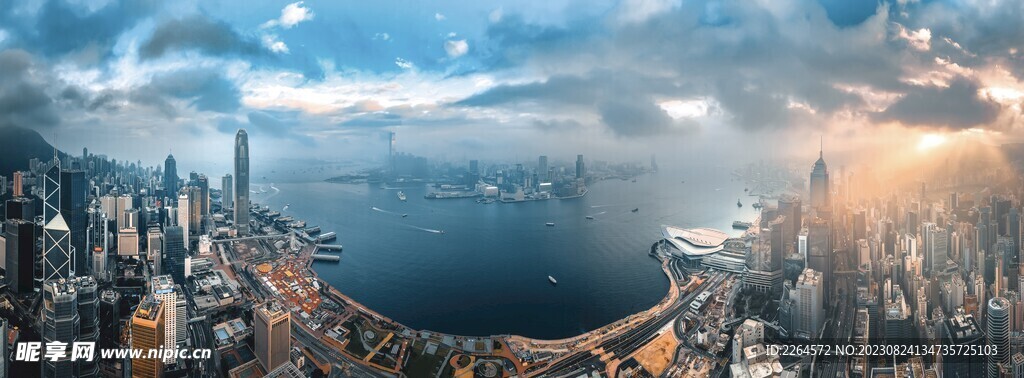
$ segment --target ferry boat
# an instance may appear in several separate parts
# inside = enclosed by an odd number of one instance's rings
[[[748,229],[754,225],[750,222],[736,221],[735,220],[731,226],[735,229]]]
[[[551,222],[547,222],[546,225],[546,226],[553,227],[555,226],[555,223]]]
[[[404,192],[402,191],[400,191],[397,193],[397,197],[402,201],[406,201],[407,198]]]
[[[557,280],[553,277],[549,275],[548,278],[549,282],[553,285],[555,285],[557,284]]]
[[[595,218],[592,216],[586,216],[585,219],[592,220]]]
[[[631,210],[631,212],[636,213],[640,210],[637,208],[633,208],[635,209]]]
[[[404,218],[408,216],[408,214],[402,214],[403,219]]]

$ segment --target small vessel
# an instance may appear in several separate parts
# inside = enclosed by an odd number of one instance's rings
[[[402,201],[406,201],[407,198],[404,192],[403,191],[399,191],[397,194],[398,198]]]
[[[744,188],[744,192],[747,192],[749,189],[748,188]]]
[[[739,199],[737,201],[737,207],[741,207],[743,206]]]
[[[445,231],[444,230],[440,230],[439,234],[440,233],[441,234],[445,234]]]
[[[632,182],[635,183],[636,181],[635,177],[634,179],[633,177]]]
[[[555,223],[551,222],[547,222],[546,225],[547,226],[551,227],[555,226]]]
[[[595,218],[592,216],[586,216],[585,219],[592,220]]]
[[[408,214],[402,214],[403,219],[404,218],[408,216]]]
[[[557,280],[553,277],[549,275],[548,278],[549,282],[554,285],[558,284],[557,283]]]
[[[753,226],[752,222],[734,221],[732,225],[733,229],[748,229]]]
[[[635,209],[631,210],[631,212],[635,213],[639,211],[639,209],[637,208],[633,208]]]

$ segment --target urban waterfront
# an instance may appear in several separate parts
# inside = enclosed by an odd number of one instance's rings
[[[424,199],[426,186],[401,188],[409,197],[405,203],[396,198],[397,189],[381,189],[377,184],[279,183],[254,183],[252,188],[268,190],[252,197],[254,201],[278,211],[289,205],[282,214],[305,220],[309,226],[319,225],[324,231],[335,231],[344,247],[341,263],[318,262],[313,265],[320,278],[371,309],[413,328],[463,335],[514,334],[543,339],[570,337],[597,328],[653,306],[665,296],[669,285],[658,261],[647,254],[651,245],[661,239],[661,224],[730,230],[733,220],[751,220],[758,213],[750,206],[755,197],[745,197],[743,183],[734,179],[727,168],[695,168],[641,175],[635,181],[614,179],[594,183],[583,198],[504,204],[479,204],[470,199]],[[548,274],[559,280],[554,287],[547,280]],[[749,203],[742,208],[735,206],[737,198]]]

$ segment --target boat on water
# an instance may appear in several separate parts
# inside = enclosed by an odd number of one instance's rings
[[[631,212],[635,213],[639,211],[639,209],[637,208],[633,208],[635,209],[631,210]]]
[[[406,201],[407,198],[404,192],[402,191],[400,191],[397,193],[397,197],[402,201]]]
[[[734,221],[732,225],[733,229],[748,229],[753,226],[752,222]]]
[[[743,206],[739,199],[737,201],[737,207],[741,207]]]
[[[632,182],[635,183],[636,181],[635,177],[633,180],[632,178]]]
[[[403,219],[404,218],[408,216],[408,214],[402,214]]]
[[[557,283],[557,280],[553,277],[549,275],[548,278],[549,282],[554,285],[558,284]]]
[[[586,216],[585,219],[592,220],[595,218],[592,216]]]
[[[551,222],[547,222],[546,225],[547,226],[551,227],[555,226],[555,223]]]

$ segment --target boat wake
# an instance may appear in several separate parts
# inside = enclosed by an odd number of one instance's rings
[[[372,206],[371,209],[378,212],[394,215],[401,215],[401,214],[391,211]]]
[[[437,234],[441,234],[445,232],[441,230],[430,229],[416,226],[414,226],[410,225],[412,228],[423,231]]]

